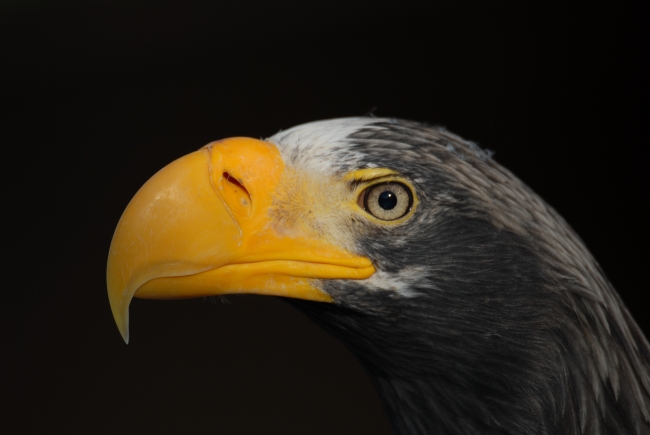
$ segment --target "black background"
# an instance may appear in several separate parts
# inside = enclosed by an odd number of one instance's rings
[[[148,178],[167,163],[213,140],[233,136],[266,137],[297,124],[320,119],[367,114],[405,118],[441,125],[496,152],[495,158],[519,176],[561,213],[585,241],[647,335],[650,330],[647,301],[649,166],[648,13],[637,2],[570,2],[442,1],[425,3],[206,1],[22,1],[0,5],[0,34],[3,42],[2,91],[4,134],[5,214],[18,221],[4,228],[9,261],[5,261],[2,324],[5,352],[3,425],[13,433],[390,434],[378,400],[361,367],[347,350],[279,299],[248,296],[228,297],[228,304],[207,299],[169,302],[133,300],[130,346],[123,343],[111,316],[105,290],[105,263],[113,230],[130,198]]]

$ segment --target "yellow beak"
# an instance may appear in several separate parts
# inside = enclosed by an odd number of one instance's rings
[[[107,282],[110,305],[119,330],[127,344],[129,337],[129,304],[133,297],[160,299],[186,298],[237,293],[251,293],[291,297],[331,303],[331,297],[318,288],[318,279],[366,279],[376,271],[368,259],[356,256],[314,237],[281,235],[276,231],[269,217],[275,191],[282,179],[284,163],[276,147],[270,143],[248,138],[233,138],[211,144],[168,165],[151,178],[138,192],[126,208],[115,231],[110,249],[107,270]]]

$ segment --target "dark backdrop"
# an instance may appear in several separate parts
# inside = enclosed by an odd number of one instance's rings
[[[304,3],[248,1],[18,1],[0,5],[0,31],[3,43],[2,80],[4,168],[5,214],[19,221],[5,225],[6,252],[2,325],[5,351],[3,427],[9,425],[12,433],[177,434],[389,434],[379,402],[361,367],[346,349],[277,298],[229,297],[227,304],[207,299],[171,302],[133,300],[130,346],[123,343],[111,316],[105,289],[105,264],[111,236],[123,209],[140,186],[162,166],[212,140],[239,135],[266,137],[300,123],[327,118],[367,114],[405,118],[441,125],[496,152],[496,159],[517,174],[562,214],[585,241],[643,329],[648,333],[648,189],[648,15],[639,3],[606,1],[549,3],[512,1],[432,1],[426,6],[403,2],[322,2]]]

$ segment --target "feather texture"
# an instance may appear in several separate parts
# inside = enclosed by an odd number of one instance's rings
[[[348,228],[349,249],[372,260],[378,270],[376,277],[363,281],[324,281],[321,287],[335,298],[336,305],[291,301],[298,307],[348,345],[370,372],[396,429],[399,434],[650,434],[650,346],[613,288],[577,235],[551,207],[477,145],[439,128],[400,120],[368,118],[352,118],[301,125],[268,139],[279,147],[288,165],[338,179],[351,170],[378,167],[394,169],[413,183],[421,203],[411,219],[400,225],[384,226],[339,215],[337,223]]]

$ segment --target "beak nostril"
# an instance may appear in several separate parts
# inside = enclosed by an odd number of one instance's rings
[[[241,180],[238,180],[231,176],[228,172],[224,172],[223,175],[224,179],[246,192],[247,196],[248,194],[248,193],[244,186],[241,184]]]
[[[250,209],[252,202],[250,194],[241,181],[227,172],[223,172],[222,177],[222,190],[224,198],[227,202],[230,209],[238,215],[249,216],[250,214]]]

